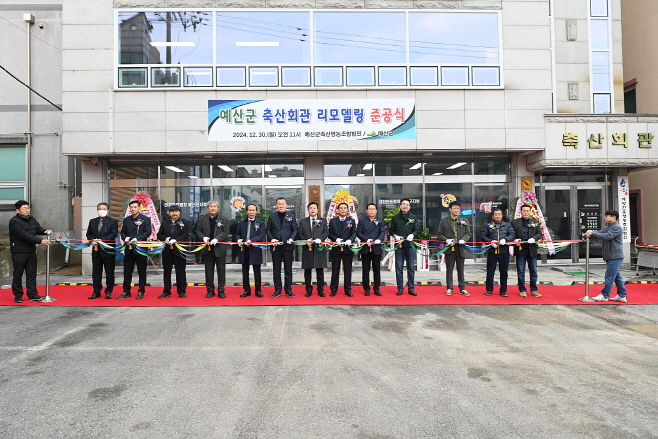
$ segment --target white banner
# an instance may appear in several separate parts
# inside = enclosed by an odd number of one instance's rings
[[[617,176],[617,185],[619,209],[618,208],[619,216],[618,220],[623,230],[623,243],[631,243],[630,217],[629,198],[628,177]]]
[[[316,100],[312,99],[230,100],[208,100],[208,141],[288,141],[333,140],[416,139],[415,118],[415,100],[409,98],[399,99],[336,99]]]

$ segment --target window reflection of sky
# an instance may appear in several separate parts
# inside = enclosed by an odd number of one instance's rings
[[[217,64],[279,64],[310,63],[310,38],[308,30],[310,26],[310,14],[305,12],[218,12],[216,16],[217,36]],[[237,46],[235,42],[267,43],[276,45]]]
[[[410,61],[414,63],[459,64],[498,64],[498,16],[494,13],[454,13],[430,12],[417,13],[409,13]]]

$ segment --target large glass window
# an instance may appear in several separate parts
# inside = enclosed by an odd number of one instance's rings
[[[279,12],[217,12],[216,17],[217,39],[217,64],[310,64],[310,15],[306,12]]]
[[[383,215],[385,210],[393,209],[400,206],[401,199],[406,198],[410,199],[411,203],[411,207],[410,212],[417,216],[422,226],[424,222],[423,209],[423,186],[421,183],[413,184],[406,183],[404,184],[375,184],[376,192],[375,190],[376,203],[378,207],[379,214]]]
[[[451,160],[441,159],[432,159],[426,161],[425,168],[425,175],[428,176],[453,175],[471,175],[471,164],[470,160],[455,159]]]
[[[213,64],[212,12],[174,11],[168,12],[119,12],[119,40],[120,48],[119,55],[121,64]]]
[[[345,163],[345,160],[335,161],[329,160],[325,160],[324,171],[324,177],[341,177],[356,176],[361,177],[373,175],[374,164],[371,162],[360,161],[362,162]]]
[[[614,111],[613,105],[612,84],[611,72],[612,68],[610,56],[611,23],[608,11],[608,0],[590,0],[589,38],[590,42],[591,74],[590,73],[592,95],[591,93],[592,111],[595,113],[610,113]]]
[[[472,183],[430,183],[426,185],[426,192],[425,205],[427,218],[426,225],[429,229],[432,236],[437,234],[440,221],[445,217],[450,215],[450,212],[444,204],[444,200],[448,205],[448,200],[452,200],[452,196],[461,203],[461,207],[460,216],[467,220],[471,228],[471,241],[479,241],[479,239],[473,239],[473,225],[471,219],[473,211],[472,200]]]
[[[401,12],[316,12],[314,14],[314,55],[316,64],[367,64],[406,63],[406,33],[405,14]]]
[[[296,163],[289,163],[284,164],[274,163],[264,164],[265,177],[271,178],[282,177],[304,177],[304,166],[302,162]]]
[[[452,64],[497,64],[499,60],[498,27],[498,15],[494,13],[415,12],[409,12],[409,37],[410,57],[411,63]]]
[[[325,202],[322,208],[323,215],[326,216],[333,197],[337,192],[343,190],[348,192],[354,202],[356,211],[359,218],[366,215],[366,208],[368,204],[373,202],[373,184],[325,184],[325,193],[324,198]],[[381,219],[382,213],[383,215],[382,209],[379,208],[378,215]]]
[[[262,178],[262,164],[240,164],[236,165],[232,164],[219,164],[212,167],[213,178]]]
[[[379,162],[375,163],[375,176],[420,176],[423,172],[422,168],[423,164],[421,159],[416,160],[392,160],[385,162]]]

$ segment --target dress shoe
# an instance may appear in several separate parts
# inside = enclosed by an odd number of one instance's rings
[[[242,298],[243,298],[247,297],[251,295],[251,292],[249,291],[245,291],[239,296]]]
[[[287,297],[294,298],[295,296],[293,292],[291,291],[287,292],[285,292],[285,294]]]
[[[453,293],[453,289],[447,289],[446,292],[446,296],[451,296]]]
[[[415,290],[408,290],[408,294],[412,295],[413,296],[417,296],[417,292],[416,294]]]
[[[311,291],[307,291],[305,294],[305,297],[310,297],[312,296],[312,292]]]
[[[500,296],[503,297],[508,297],[508,294],[505,292],[500,292]]]
[[[486,291],[485,294],[485,296],[491,296],[493,292],[491,291]]]
[[[118,296],[117,295],[117,299],[131,298],[131,293],[127,292],[124,292]]]
[[[370,296],[370,290],[365,290],[364,292],[364,296]]]
[[[330,296],[333,297],[337,294],[337,291],[333,290],[330,292]]]
[[[403,294],[403,290],[401,289],[399,289],[396,293],[397,296],[401,296]]]
[[[541,294],[536,291],[532,291],[531,289],[530,294],[530,295],[534,297],[541,298],[542,296]]]
[[[227,298],[226,297],[225,292],[221,291],[222,292],[218,292],[218,298],[223,299]]]
[[[271,297],[273,298],[277,298],[281,296],[281,291],[275,291],[272,295]]]
[[[111,299],[112,297],[112,293],[106,293],[106,294],[105,298],[107,299]]]
[[[41,302],[44,298],[44,296],[40,296],[39,295],[31,297],[27,300],[30,301]]]
[[[99,291],[98,293],[94,293],[89,297],[87,298],[90,300],[96,299],[101,297],[101,295]]]
[[[322,291],[318,291],[318,296],[321,297],[325,297],[325,293]]]
[[[256,291],[255,294],[256,297],[263,298],[263,295],[261,291]]]
[[[382,294],[378,288],[377,288],[375,289],[374,290],[374,294],[378,296],[382,296]]]
[[[186,292],[180,292],[179,295],[180,298],[186,298]]]
[[[15,303],[22,303],[23,301],[22,297],[15,297]]]
[[[345,294],[349,297],[353,297],[353,293],[352,295],[351,291],[345,291]]]
[[[139,291],[136,297],[136,300],[140,300],[144,298],[144,292],[140,291]]]
[[[171,293],[163,293],[157,297],[159,298],[157,299],[162,299],[171,297]],[[138,297],[139,299],[139,295],[138,293]]]
[[[208,293],[207,291],[206,298],[212,298],[214,296],[214,292],[210,291]]]

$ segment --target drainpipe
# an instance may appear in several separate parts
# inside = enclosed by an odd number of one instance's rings
[[[27,167],[26,190],[26,201],[31,202],[31,159],[32,139],[31,116],[31,91],[28,87],[27,106],[27,155]],[[31,25],[35,23],[35,16],[29,13],[23,13],[23,19],[26,23],[27,27],[27,83],[30,88],[32,86],[31,79]]]

